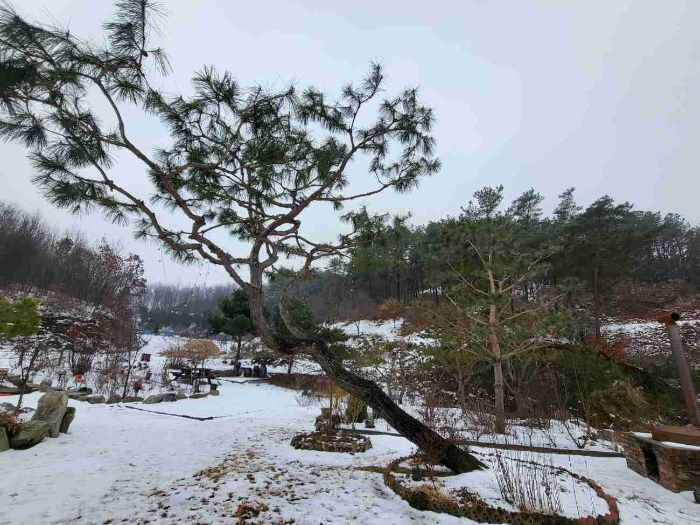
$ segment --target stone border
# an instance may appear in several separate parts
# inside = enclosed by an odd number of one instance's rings
[[[575,519],[556,515],[547,515],[536,513],[510,511],[499,507],[491,507],[475,495],[464,490],[461,494],[463,505],[453,501],[436,501],[428,495],[425,491],[406,487],[392,474],[398,470],[401,463],[416,456],[405,456],[392,461],[384,470],[383,476],[384,482],[391,490],[408,503],[412,507],[418,510],[450,514],[457,517],[465,517],[480,523],[506,523],[512,525],[615,525],[619,524],[619,512],[616,500],[611,496],[607,494],[592,480],[569,471],[561,467],[552,467],[561,473],[567,473],[575,479],[589,485],[601,499],[605,500],[608,505],[609,510],[606,514]]]
[[[373,447],[371,441],[368,437],[355,437],[353,434],[344,432],[342,431],[328,433],[326,432],[303,432],[293,437],[290,443],[295,449],[302,450],[310,450],[327,452],[346,453],[354,454],[355,453],[365,452]]]
[[[635,433],[624,433],[623,438],[627,468],[657,483],[661,486],[674,492],[692,491],[700,487],[700,451],[696,448],[688,448],[682,445],[677,446],[667,445],[654,439],[636,435]]]

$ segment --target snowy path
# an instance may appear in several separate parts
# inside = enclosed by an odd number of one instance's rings
[[[9,451],[0,454],[0,525],[42,524],[195,523],[203,524],[240,523],[235,515],[241,504],[266,505],[258,517],[245,523],[312,525],[336,523],[381,524],[470,524],[469,520],[415,511],[385,488],[379,474],[357,471],[353,467],[368,465],[385,465],[395,457],[409,454],[414,447],[401,437],[372,436],[374,447],[367,454],[349,455],[293,450],[288,442],[297,431],[310,429],[317,410],[298,407],[293,392],[258,383],[243,385],[223,383],[220,396],[153,406],[154,410],[201,416],[230,416],[203,422],[137,411],[118,406],[76,404],[78,412],[69,434],[48,440],[27,451]],[[624,524],[700,524],[700,508],[691,502],[690,493],[674,494],[627,470],[623,459],[572,458],[564,457],[552,458],[556,463],[590,477],[618,499]],[[40,395],[32,393],[26,404],[35,405]],[[492,453],[485,449],[476,449],[477,453]]]

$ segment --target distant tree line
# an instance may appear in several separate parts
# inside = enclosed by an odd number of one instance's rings
[[[219,300],[232,294],[236,288],[232,285],[219,285],[215,286],[157,283],[148,287],[141,303],[140,313],[144,327],[157,332],[168,327],[178,331],[194,328],[195,332],[206,330],[207,326],[207,313],[218,311]]]
[[[0,201],[0,289],[17,293],[42,295],[48,292],[82,302],[93,307],[102,307],[112,310],[127,308],[134,290],[141,291],[145,285],[142,261],[135,255],[122,255],[117,247],[104,238],[92,245],[79,233],[60,233],[51,227],[40,214],[27,212],[16,204]]]
[[[504,227],[503,235],[516,233],[523,253],[540,250],[547,243],[553,251],[547,258],[547,270],[516,286],[512,294],[520,300],[531,300],[541,286],[566,288],[570,305],[585,298],[597,320],[595,330],[600,335],[600,320],[609,302],[614,285],[622,280],[643,284],[681,283],[696,291],[700,283],[700,228],[691,225],[679,215],[635,210],[629,202],[615,202],[610,196],[603,196],[585,208],[577,206],[573,187],[560,195],[558,205],[551,217],[544,216],[542,209],[543,196],[532,188],[519,196],[508,208],[509,224]],[[369,305],[393,298],[406,302],[418,297],[430,298],[439,303],[443,291],[459,279],[455,269],[461,266],[467,247],[464,232],[467,222],[474,218],[468,215],[469,204],[465,204],[464,212],[458,217],[450,217],[423,225],[411,226],[405,218],[395,218],[385,226],[380,239],[352,250],[349,257],[333,259],[325,268],[317,272],[318,279],[301,284],[295,294],[307,300],[315,317],[321,320],[351,318],[367,311]],[[481,189],[501,204],[503,187]],[[283,283],[274,284],[270,287],[282,287]]]

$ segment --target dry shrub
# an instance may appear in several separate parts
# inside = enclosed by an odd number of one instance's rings
[[[437,512],[443,512],[443,509],[453,507],[455,503],[452,498],[439,487],[435,485],[423,485],[412,490],[411,496],[414,502],[423,510],[427,510]]]
[[[192,339],[187,341],[179,347],[165,350],[162,355],[171,359],[185,359],[191,361],[199,362],[212,357],[217,357],[223,353],[218,346],[210,340],[204,339]]]
[[[327,392],[331,382],[326,375],[294,374],[275,374],[270,376],[269,383],[282,388],[286,388],[294,390],[301,391],[306,395],[321,395],[322,392]]]
[[[379,312],[379,318],[382,320],[393,320],[399,317],[404,313],[406,309],[406,305],[395,298],[389,298],[384,301],[380,304],[378,308]]]
[[[135,396],[138,396],[140,392],[144,390],[144,379],[141,377],[134,377],[131,382],[131,386]]]
[[[430,308],[434,308],[433,304],[430,302],[422,300],[416,300],[411,303],[410,307],[406,308],[402,315],[404,321],[400,331],[402,336],[408,335],[425,330],[433,326],[433,322],[429,314]]]
[[[257,517],[262,513],[268,511],[268,506],[261,502],[242,502],[238,507],[235,513],[235,517],[239,519],[239,523],[244,523],[248,520],[253,519]]]
[[[557,477],[557,472],[551,465],[543,464],[534,461],[535,454],[512,451],[503,451],[496,449],[495,456],[495,473],[501,495],[507,502],[515,506],[521,511],[532,511],[544,514],[560,514],[563,510],[560,495],[561,491]]]
[[[483,436],[496,434],[496,419],[494,413],[493,402],[485,395],[473,395],[471,396],[466,396],[464,405],[462,408],[462,414],[464,427],[469,434],[475,441],[479,441]],[[506,434],[510,433],[510,420],[506,419]]]
[[[630,337],[623,334],[617,334],[607,338],[599,338],[591,337],[587,338],[586,345],[597,350],[609,358],[615,363],[628,364],[632,363],[627,350],[630,346]]]
[[[353,429],[355,423],[362,422],[367,418],[367,405],[365,401],[360,398],[351,395],[346,398],[345,417],[346,422],[353,424]]]
[[[9,437],[13,435],[19,430],[20,423],[15,412],[0,412],[0,428],[5,428]]]

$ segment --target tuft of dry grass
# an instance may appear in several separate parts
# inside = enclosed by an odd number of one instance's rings
[[[239,523],[245,523],[249,520],[256,518],[262,513],[268,511],[269,509],[265,503],[253,501],[246,501],[239,505],[234,515],[239,521]]]

